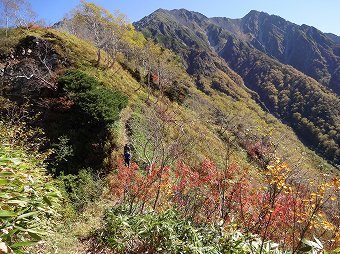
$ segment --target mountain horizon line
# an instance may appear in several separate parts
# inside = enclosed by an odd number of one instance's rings
[[[149,16],[157,12],[162,11],[171,11],[169,12],[178,11],[187,11],[189,12],[198,14],[210,19],[219,18],[225,18],[229,20],[240,20],[249,15],[253,13],[259,14],[263,14],[267,16],[273,17],[277,17],[285,21],[297,26],[302,27],[306,26],[314,28],[323,33],[331,37],[336,37],[337,37],[335,42],[339,44],[340,44],[340,34],[335,33],[330,31],[324,31],[315,26],[304,23],[300,25],[281,16],[276,14],[270,14],[267,12],[253,9],[251,10],[242,17],[236,18],[231,18],[224,16],[215,16],[209,17],[204,14],[204,13],[197,11],[191,10],[184,8],[177,8],[171,9],[159,8],[147,15],[137,21],[132,22],[132,23],[136,23],[143,19],[144,18]]]

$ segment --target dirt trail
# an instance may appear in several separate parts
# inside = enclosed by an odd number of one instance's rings
[[[119,131],[117,139],[117,145],[119,149],[123,149],[123,148],[126,143],[130,143],[129,136],[128,138],[127,128],[126,128],[128,120],[131,118],[132,110],[129,106],[127,107],[121,111],[119,127]]]

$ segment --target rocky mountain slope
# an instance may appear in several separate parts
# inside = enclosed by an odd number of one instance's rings
[[[223,41],[223,35],[218,34],[220,29],[235,36],[238,39],[245,41],[257,49],[276,59],[285,64],[288,64],[308,75],[338,93],[340,92],[339,81],[339,72],[340,56],[337,47],[337,36],[323,33],[315,28],[305,25],[299,26],[280,17],[262,12],[252,11],[244,17],[240,19],[233,19],[217,17],[209,19],[201,14],[182,10],[173,10],[168,13],[181,24],[194,30],[183,33],[189,36],[194,40],[187,45],[195,46],[195,42],[203,46],[211,46],[218,52]],[[166,10],[158,10],[159,14],[163,13],[166,17]],[[204,42],[200,39],[204,39],[205,33],[208,41]],[[164,32],[165,26],[161,26],[160,30]],[[148,20],[154,16],[151,14]],[[147,20],[143,20],[139,23],[142,23]],[[207,33],[203,32],[205,29]]]
[[[211,18],[212,22],[223,28],[240,39],[244,39],[254,47],[259,50],[276,59],[285,64],[289,64],[333,90],[339,94],[340,90],[339,74],[340,56],[337,50],[335,41],[331,40],[328,35],[323,33],[317,29],[313,27],[305,25],[300,26],[285,20],[278,16],[272,15],[262,12],[252,11],[241,19],[237,20],[233,19],[217,18]]]
[[[334,41],[335,43],[340,44],[340,36],[338,36],[332,33],[325,33],[325,35],[327,35],[330,39]]]
[[[262,107],[292,126],[306,144],[313,147],[327,158],[337,164],[339,160],[340,151],[339,120],[339,97],[324,86],[329,86],[336,92],[339,84],[337,76],[339,65],[339,59],[336,48],[336,44],[325,35],[314,28],[306,26],[298,26],[279,17],[252,11],[242,19],[234,20],[223,18],[208,18],[201,14],[182,9],[169,11],[160,9],[136,23],[135,27],[147,36],[152,38],[181,55],[189,73],[202,73],[206,76],[215,76],[218,72],[211,67],[221,63],[227,66],[223,69],[234,70],[241,77],[245,85],[252,93],[255,100],[259,96]],[[202,76],[195,84],[203,91],[207,91],[206,87],[219,89],[227,82],[223,81],[207,83]],[[285,64],[295,65],[296,69]],[[202,56],[198,62],[196,56]],[[229,93],[234,90],[229,87]],[[192,64],[200,62],[200,65]],[[218,69],[226,73],[222,68]],[[314,63],[323,63],[318,65]]]

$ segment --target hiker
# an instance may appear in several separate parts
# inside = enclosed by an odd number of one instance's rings
[[[125,166],[130,167],[131,151],[130,147],[127,143],[124,147],[124,158]]]

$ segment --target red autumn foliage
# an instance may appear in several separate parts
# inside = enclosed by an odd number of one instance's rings
[[[131,209],[134,205],[134,211],[142,212],[145,207],[156,209],[163,206],[174,206],[181,212],[184,217],[189,218],[197,222],[214,222],[222,220],[224,225],[235,222],[245,231],[257,234],[264,240],[272,240],[296,248],[300,248],[302,238],[311,234],[316,213],[320,213],[322,199],[313,199],[314,195],[304,185],[289,185],[284,178],[274,178],[287,173],[286,164],[281,164],[277,168],[278,176],[263,175],[269,185],[261,188],[253,183],[248,171],[235,163],[231,163],[227,168],[220,170],[213,161],[205,160],[198,165],[192,167],[179,160],[171,172],[169,167],[160,167],[155,164],[143,170],[134,163],[128,169],[120,159],[115,177],[110,186],[114,194],[123,202],[129,202]],[[161,187],[170,186],[167,191]]]
[[[145,203],[148,202],[150,203],[155,197],[153,196],[158,188],[164,181],[168,181],[169,177],[169,167],[165,167],[161,168],[156,166],[157,165],[152,165],[144,170],[139,169],[139,167],[136,163],[132,163],[129,167],[125,166],[123,160],[118,160],[117,165],[117,171],[114,177],[110,179],[110,187],[113,194],[122,202],[128,202],[130,206],[137,205],[144,207]]]
[[[183,211],[186,216],[196,219],[195,216],[204,217],[210,219],[216,209],[218,209],[218,202],[219,197],[218,190],[218,176],[215,164],[205,159],[199,167],[191,168],[182,162],[178,162],[175,172],[175,182],[173,186],[173,200],[177,207]]]

